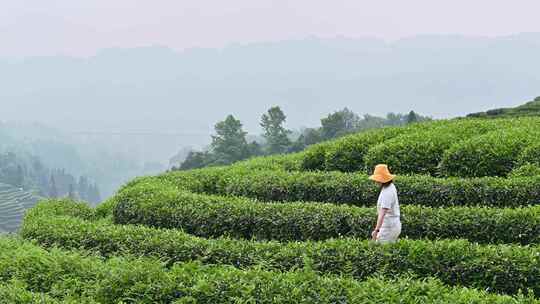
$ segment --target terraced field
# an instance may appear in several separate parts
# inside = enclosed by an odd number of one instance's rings
[[[37,203],[37,199],[33,194],[12,186],[10,185],[0,183],[0,233],[9,233],[16,232],[21,225],[25,210],[32,207]]]
[[[539,164],[536,139],[540,128],[540,118],[478,120],[470,119],[443,121],[369,131],[314,146],[302,153],[254,159],[226,167],[167,173],[159,176],[138,178],[125,185],[114,197],[93,209],[84,204],[65,200],[41,202],[27,214],[18,239],[0,239],[0,295],[37,299],[40,295],[49,302],[104,303],[307,303],[540,303],[540,176],[534,173]],[[400,174],[396,181],[402,206],[403,237],[397,244],[379,245],[367,240],[375,220],[376,188],[367,178],[371,165],[383,161]]]

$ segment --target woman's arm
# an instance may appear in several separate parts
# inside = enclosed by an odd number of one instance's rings
[[[389,211],[389,208],[381,208],[379,213],[378,214],[377,222],[375,227],[372,233],[372,239],[375,240],[377,239],[377,235],[383,223],[385,214]]]

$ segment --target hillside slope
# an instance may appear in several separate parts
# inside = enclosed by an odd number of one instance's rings
[[[0,233],[6,233],[15,232],[19,227],[21,225],[25,210],[34,206],[38,199],[31,193],[24,191],[10,185],[0,183]]]
[[[504,108],[492,109],[485,112],[480,112],[468,114],[467,117],[506,117],[529,116],[535,116],[540,115],[540,96],[531,101],[519,106],[511,108]]]

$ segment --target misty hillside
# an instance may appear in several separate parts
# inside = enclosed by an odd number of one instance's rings
[[[484,112],[479,112],[473,113],[466,115],[469,117],[481,117],[496,118],[505,117],[528,116],[540,116],[540,97],[536,97],[535,99],[522,105],[516,107],[506,108],[500,108],[488,110]]]
[[[389,112],[406,112],[411,109],[437,117],[460,115],[492,108],[514,106],[537,95],[540,87],[540,60],[540,34],[523,34],[502,38],[469,38],[458,36],[421,36],[390,43],[374,39],[312,39],[230,46],[224,49],[193,49],[180,52],[161,47],[105,50],[90,58],[47,57],[22,59],[0,58],[0,70],[2,114],[12,119],[42,121],[57,127],[66,127],[75,132],[110,130],[121,132],[175,132],[184,144],[201,144],[201,134],[208,134],[215,122],[232,113],[241,119],[249,132],[259,132],[258,117],[271,105],[281,105],[288,116],[289,128],[316,125],[322,115],[346,106],[358,113],[383,114]]]

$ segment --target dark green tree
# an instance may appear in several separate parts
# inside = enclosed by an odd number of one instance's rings
[[[289,149],[289,152],[294,153],[294,152],[298,152],[304,150],[307,146],[315,144],[322,141],[323,139],[322,138],[320,129],[312,128],[307,128],[302,131],[300,135],[292,144]]]
[[[321,119],[321,126],[322,124],[321,132],[322,138],[326,140],[334,138],[353,132],[357,129],[360,119],[358,115],[346,108],[345,109],[330,114],[325,118]]]
[[[269,109],[267,113],[262,115],[260,124],[264,131],[263,135],[267,142],[267,153],[272,154],[282,153],[286,152],[291,144],[291,142],[288,136],[292,131],[285,129],[284,124],[286,120],[286,116],[280,108],[276,106]]]
[[[249,142],[247,149],[248,149],[248,153],[250,157],[259,156],[264,154],[263,149],[263,148],[258,142],[254,141],[253,140],[250,144]]]
[[[241,122],[233,117],[232,115],[228,115],[224,121],[218,122],[215,126],[216,135],[212,135],[212,141],[211,145],[212,151],[215,155],[216,159],[214,163],[219,164],[229,164],[248,157],[248,147],[246,139],[246,132],[243,131]]]
[[[411,110],[407,116],[407,124],[414,123],[418,121],[418,116],[415,112]]]
[[[203,152],[192,151],[190,152],[189,152],[186,158],[182,163],[178,169],[181,170],[187,170],[199,168],[203,168],[203,167],[207,166],[214,161],[214,159],[212,155],[208,152],[207,151]]]

